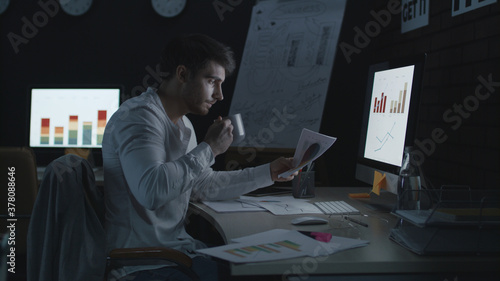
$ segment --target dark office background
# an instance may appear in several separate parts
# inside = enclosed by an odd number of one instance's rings
[[[354,179],[355,165],[358,146],[367,67],[372,62],[427,52],[428,56],[425,72],[417,139],[426,144],[424,168],[427,177],[435,184],[465,184],[480,188],[495,188],[500,179],[499,102],[500,86],[494,84],[491,95],[483,100],[474,99],[476,87],[480,84],[478,77],[500,82],[500,4],[496,3],[456,17],[451,17],[451,1],[430,1],[430,17],[428,26],[402,34],[400,30],[401,14],[394,14],[386,26],[381,26],[380,32],[370,38],[365,47],[347,57],[338,48],[321,126],[322,133],[338,137],[338,141],[322,158],[327,165],[328,177],[327,186],[352,186],[360,184]],[[233,47],[237,60],[241,58],[254,1],[228,1],[232,3],[242,2],[223,13],[222,20],[213,5],[216,1],[188,0],[186,9],[177,17],[170,19],[161,17],[154,12],[149,1],[94,1],[90,11],[82,16],[72,17],[59,10],[55,15],[47,15],[40,4],[55,0],[12,1],[6,12],[0,16],[0,55],[1,133],[0,146],[28,145],[27,133],[28,119],[28,86],[33,85],[60,85],[115,84],[123,85],[126,98],[136,95],[146,82],[153,86],[157,82],[151,73],[156,67],[161,49],[169,39],[181,33],[205,33]],[[387,10],[387,1],[348,1],[339,40],[354,46],[355,28],[365,30],[367,24],[375,20],[372,12]],[[209,116],[201,117],[191,116],[199,138],[203,137],[207,127],[216,116],[228,114],[237,73],[224,82],[225,100],[215,106]],[[446,141],[432,145],[430,141],[436,128],[443,129],[447,137]],[[9,32],[26,38],[15,51],[8,37]],[[452,112],[447,119],[442,116],[456,105],[463,105],[465,113]],[[39,26],[28,30],[30,39],[23,35],[26,23],[38,21]]]

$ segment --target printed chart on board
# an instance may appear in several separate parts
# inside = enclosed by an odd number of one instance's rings
[[[312,0],[314,1],[261,1],[254,8],[230,110],[230,114],[241,113],[246,132],[246,139],[238,146],[288,148],[294,148],[304,127],[314,131],[319,131],[323,111],[345,7],[345,1]]]

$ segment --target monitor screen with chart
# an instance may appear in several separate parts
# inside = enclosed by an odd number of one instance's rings
[[[120,99],[123,92],[123,87],[119,85],[86,85],[70,86],[54,85],[30,86],[28,90],[29,97],[28,110],[29,115],[27,127],[27,142],[35,153],[38,166],[46,166],[52,161],[71,150],[86,154],[92,165],[98,166],[102,165],[102,140],[107,122],[120,105]]]
[[[367,89],[365,98],[364,111],[356,170],[356,179],[369,184],[373,183],[374,172],[388,173],[397,175],[402,162],[404,147],[413,145],[418,119],[418,111],[425,55],[422,55],[402,60],[389,61],[370,65],[367,78]]]
[[[107,122],[113,113],[118,109],[120,100],[120,88],[32,88],[31,91],[29,140],[30,147],[73,148],[100,148],[102,145],[102,139],[105,127]]]

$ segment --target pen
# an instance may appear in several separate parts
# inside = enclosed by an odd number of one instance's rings
[[[344,218],[350,221],[365,227],[368,227],[368,224],[365,223],[347,216]]]

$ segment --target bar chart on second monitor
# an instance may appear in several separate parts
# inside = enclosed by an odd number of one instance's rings
[[[78,91],[69,91],[66,89],[41,89],[33,92],[32,97],[34,107],[31,112],[30,141],[30,145],[36,147],[99,147],[102,143],[102,138],[107,121],[118,108],[117,90],[102,89],[98,90],[79,89]]]
[[[398,166],[401,164],[401,159],[392,156],[401,155],[404,148],[407,121],[411,94],[414,66],[407,66],[398,68],[376,72],[374,76],[372,91],[372,96],[366,140],[365,157],[372,159],[386,162]],[[392,153],[395,149],[397,153]]]

